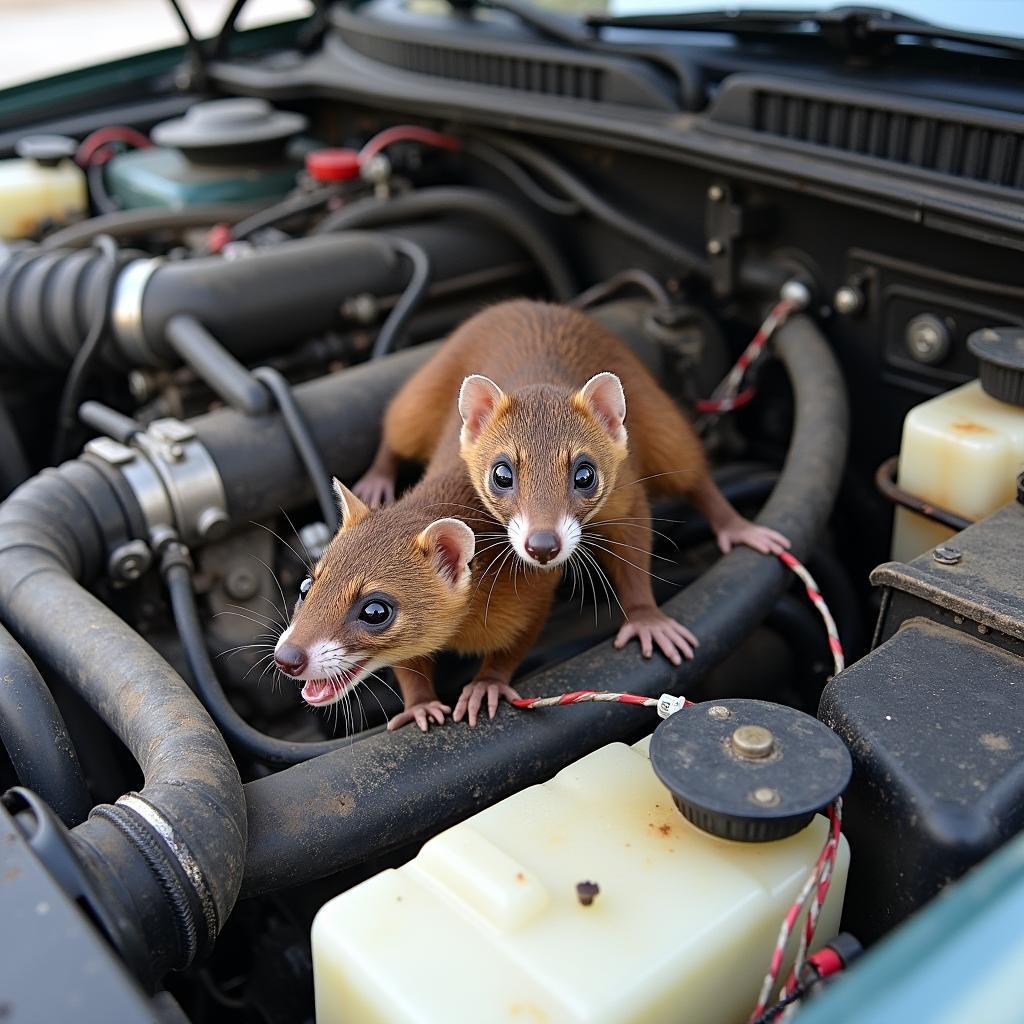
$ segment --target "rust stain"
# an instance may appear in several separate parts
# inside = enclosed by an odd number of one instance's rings
[[[968,434],[990,434],[994,432],[991,428],[985,426],[969,420],[961,420],[951,424],[952,429],[961,433]]]
[[[665,823],[658,825],[652,822],[647,826],[651,831],[663,837],[667,837],[672,834],[673,828],[671,824]]]
[[[525,874],[521,871],[516,873],[515,878],[516,882],[520,884],[525,884],[527,880]]]
[[[1009,740],[1006,736],[992,733],[986,733],[981,735],[980,740],[981,744],[987,749],[994,752],[1004,752],[1010,750],[1010,744]]]
[[[518,1002],[510,1005],[509,1010],[510,1015],[513,1019],[534,1021],[537,1024],[547,1024],[550,1020],[549,1016],[544,1009],[531,1002]]]

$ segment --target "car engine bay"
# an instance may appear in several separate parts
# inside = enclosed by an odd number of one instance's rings
[[[657,724],[650,709],[596,702],[534,712],[506,707],[477,727],[385,729],[402,704],[389,676],[367,680],[345,700],[315,714],[272,660],[300,587],[339,525],[330,476],[351,485],[371,464],[386,403],[452,330],[479,309],[519,295],[576,306],[619,335],[696,424],[721,491],[738,510],[785,533],[816,586],[749,548],[720,553],[706,521],[675,499],[654,504],[656,600],[700,637],[698,656],[680,665],[611,647],[619,609],[597,582],[562,581],[549,621],[515,678],[527,699],[602,690],[703,702],[761,701],[819,719],[851,752],[842,823],[850,868],[841,923],[865,965],[924,917],[949,883],[996,858],[1024,824],[1024,543],[1024,218],[1024,107],[1014,55],[978,40],[899,51],[898,37],[866,7],[823,13],[813,34],[660,16],[578,19],[507,0],[478,8],[373,0],[357,7],[322,3],[308,23],[224,37],[109,80],[0,108],[0,227],[15,209],[0,246],[0,833],[11,854],[0,897],[3,946],[16,951],[0,991],[15,1020],[64,1020],[74,995],[75,1020],[293,1023],[314,1020],[312,920],[327,902],[390,869],[405,869],[428,841],[614,743],[638,743]],[[27,181],[62,175],[68,199],[35,212],[34,184],[4,197],[6,161]],[[436,669],[441,697],[452,703],[475,665],[443,654]],[[719,388],[755,336],[767,350],[731,392]],[[37,960],[67,963],[66,980],[49,988]],[[818,619],[813,588],[832,610],[836,644]],[[830,984],[796,1016],[828,1006]]]

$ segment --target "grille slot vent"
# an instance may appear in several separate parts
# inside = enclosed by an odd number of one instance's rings
[[[434,77],[531,93],[597,102],[605,98],[605,70],[599,67],[547,59],[512,56],[468,50],[435,43],[419,43],[360,32],[347,28],[341,31],[341,36],[346,45],[362,56],[408,71]]]
[[[823,99],[758,88],[752,94],[750,129],[785,139],[869,157],[971,181],[1024,189],[1024,130],[968,123],[964,118],[947,118],[924,112],[907,111],[840,100]]]

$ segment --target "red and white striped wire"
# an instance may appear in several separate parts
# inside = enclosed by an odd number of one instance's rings
[[[786,550],[778,555],[783,564],[801,579],[805,586],[807,596],[819,613],[825,625],[830,649],[833,658],[835,674],[842,672],[845,667],[845,656],[835,621],[817,584],[810,572],[796,557]]]
[[[805,961],[829,887],[837,852],[842,820],[842,799],[838,798],[828,809],[829,825],[827,839],[809,875],[783,920],[772,954],[768,970],[762,983],[757,1002],[749,1018],[752,1022],[764,1013],[769,998],[778,978],[790,936],[800,914],[814,892],[814,899],[809,910],[792,972],[782,994],[792,991]]]
[[[710,398],[697,401],[695,408],[699,414],[715,415],[732,411],[748,403],[754,396],[755,390],[751,387],[741,391],[741,386],[749,368],[758,360],[771,337],[793,312],[800,308],[800,302],[790,297],[783,297],[776,303],[730,371],[714,390]]]
[[[619,692],[581,690],[550,697],[519,698],[510,702],[513,706],[523,710],[592,702],[620,703],[648,707],[658,707],[660,712],[664,709],[669,709],[661,717],[694,703],[684,698],[678,698],[663,694],[661,698],[655,698]]]

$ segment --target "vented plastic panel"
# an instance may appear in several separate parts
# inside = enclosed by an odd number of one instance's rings
[[[597,102],[603,100],[605,72],[602,68],[547,60],[464,50],[432,43],[416,43],[348,30],[339,33],[346,44],[361,55],[404,70],[435,77],[528,92]]]
[[[909,101],[904,105],[895,98],[825,90],[812,90],[800,85],[738,77],[726,85],[713,108],[712,120],[799,143],[862,156],[961,179],[1024,190],[1024,118],[1008,114],[996,115],[966,107]]]

